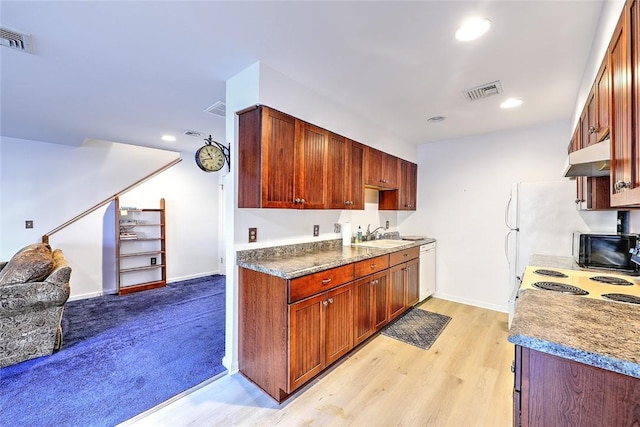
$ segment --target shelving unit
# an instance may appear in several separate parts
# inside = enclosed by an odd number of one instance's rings
[[[165,218],[165,199],[160,199],[160,208],[142,208],[121,206],[118,197],[115,201],[116,213],[116,282],[118,295],[166,286]]]

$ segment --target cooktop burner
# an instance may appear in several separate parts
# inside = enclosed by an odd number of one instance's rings
[[[628,303],[635,304],[640,304],[640,297],[635,296],[633,295],[614,293],[609,293],[607,294],[602,294],[602,297],[609,300]]]
[[[560,278],[566,278],[569,276],[559,271],[558,271],[543,269],[538,269],[534,271],[534,273],[546,276],[548,276]]]
[[[621,278],[609,276],[593,276],[595,277],[590,277],[590,280],[612,285],[625,286],[629,286],[633,285],[633,283]]]
[[[555,282],[544,281],[540,282],[536,282],[531,285],[534,287],[540,289],[554,291],[576,295],[588,295],[589,293],[582,289],[575,286]]]

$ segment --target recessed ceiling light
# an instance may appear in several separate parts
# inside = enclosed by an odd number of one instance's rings
[[[460,41],[470,41],[476,39],[480,37],[488,31],[491,25],[491,21],[485,18],[470,18],[463,22],[463,24],[457,29],[455,34],[455,38]]]
[[[162,140],[170,142],[176,141],[176,137],[171,135],[163,135],[161,138]]]
[[[428,123],[429,122],[435,123],[444,121],[447,118],[443,116],[433,116],[427,119]]]
[[[503,101],[500,105],[501,108],[506,109],[512,108],[520,106],[523,102],[523,100],[522,99],[514,98],[508,98],[507,100]]]

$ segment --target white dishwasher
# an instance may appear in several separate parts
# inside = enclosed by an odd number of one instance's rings
[[[425,244],[420,246],[420,279],[419,300],[421,301],[434,294],[436,287],[436,242],[435,242]]]

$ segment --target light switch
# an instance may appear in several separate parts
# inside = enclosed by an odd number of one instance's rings
[[[314,225],[313,228],[313,236],[319,236],[319,225]]]

